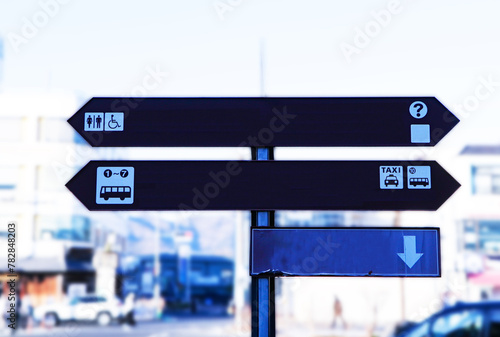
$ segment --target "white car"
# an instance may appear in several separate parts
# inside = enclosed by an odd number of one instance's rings
[[[91,295],[76,297],[67,303],[46,305],[41,306],[35,309],[34,313],[34,317],[38,322],[44,322],[45,326],[54,326],[65,321],[94,321],[103,326],[108,325],[114,320],[119,320],[121,316],[121,303],[119,299],[115,298],[107,298],[103,296]]]

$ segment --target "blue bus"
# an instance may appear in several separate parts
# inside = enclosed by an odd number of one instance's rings
[[[196,313],[200,307],[207,308],[218,306],[223,306],[227,308],[233,296],[233,282],[234,264],[232,260],[224,257],[217,256],[193,255],[187,260],[175,254],[160,254],[161,273],[159,278],[160,292],[167,304],[167,310],[188,309]],[[128,293],[133,292],[137,298],[152,298],[154,290],[154,258],[151,254],[146,256],[121,258],[119,269],[119,294],[124,298]],[[186,301],[186,293],[189,293],[189,302]]]

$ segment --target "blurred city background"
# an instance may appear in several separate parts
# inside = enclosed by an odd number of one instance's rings
[[[399,323],[421,321],[455,302],[500,299],[500,49],[498,42],[500,3],[491,1],[358,1],[354,2],[326,1],[197,0],[193,1],[88,1],[48,0],[15,2],[0,0],[0,280],[3,290],[0,305],[5,306],[7,290],[7,223],[17,223],[17,263],[22,331],[18,334],[113,335],[128,332],[116,322],[129,303],[133,303],[136,336],[250,336],[250,279],[248,275],[250,212],[89,212],[63,185],[90,160],[250,159],[249,148],[223,148],[215,149],[91,148],[65,121],[93,96],[193,96],[435,96],[461,120],[458,126],[434,148],[276,148],[274,158],[300,160],[437,160],[462,186],[437,212],[276,212],[277,226],[432,226],[441,228],[442,278],[413,279],[387,278],[282,278],[277,279],[276,310],[278,336],[344,336],[389,335]],[[79,305],[95,325],[63,324],[61,316]],[[0,331],[9,332],[3,318]]]

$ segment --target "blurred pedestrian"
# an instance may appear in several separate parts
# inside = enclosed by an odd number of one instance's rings
[[[347,328],[347,325],[345,320],[343,316],[343,311],[341,301],[337,298],[339,297],[335,297],[333,309],[334,313],[334,315],[332,327],[336,328],[337,324],[337,321],[340,321],[341,326],[343,329]]]
[[[162,319],[165,308],[165,301],[163,297],[161,295],[158,299],[157,304],[157,309],[156,316],[157,314],[157,319]]]
[[[31,298],[29,294],[25,294],[22,299],[20,309],[21,320],[22,322],[21,327],[25,329],[31,329],[31,328],[33,324],[33,307],[31,302]]]
[[[456,299],[454,295],[451,291],[447,290],[443,293],[443,294],[441,298],[442,299],[442,303],[443,309],[448,308],[454,305],[456,301]]]
[[[122,320],[124,329],[128,330],[129,329],[136,324],[134,317],[134,309],[135,305],[134,300],[135,296],[134,293],[129,293],[126,298],[125,301],[122,314],[123,316]]]

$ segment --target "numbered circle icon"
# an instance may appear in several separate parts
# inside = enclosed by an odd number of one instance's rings
[[[110,169],[106,169],[103,173],[103,174],[106,178],[110,178],[112,175],[112,171]]]
[[[416,172],[416,168],[415,167],[411,167],[410,169],[409,167],[409,171],[411,174],[415,174]]]
[[[420,101],[415,101],[410,105],[409,110],[410,114],[415,118],[420,119],[426,116],[426,115],[428,111],[426,104]]]
[[[123,178],[126,178],[128,175],[129,174],[128,170],[124,169],[123,168],[120,172],[120,176]]]

